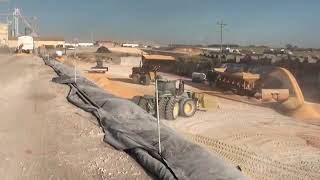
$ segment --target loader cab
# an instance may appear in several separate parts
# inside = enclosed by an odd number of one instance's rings
[[[158,86],[159,96],[177,96],[181,95],[184,91],[184,82],[181,80],[178,81],[174,80],[169,80],[159,79],[158,82]],[[178,82],[178,86],[177,88],[177,84]]]
[[[155,66],[144,64],[140,67],[133,67],[132,70],[132,74],[128,77],[132,78],[133,82],[137,84],[149,85],[152,82],[157,78],[157,73],[159,69],[159,67],[157,66]]]

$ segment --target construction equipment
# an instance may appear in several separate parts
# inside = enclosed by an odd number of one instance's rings
[[[97,62],[96,66],[92,67],[91,68],[88,72],[91,73],[104,73],[108,72],[109,69],[103,65],[103,60],[99,59],[100,60],[96,60],[96,64]]]
[[[215,82],[216,86],[224,90],[230,90],[236,94],[243,95],[252,96],[258,91],[255,87],[255,82],[260,79],[260,75],[247,72],[243,72],[243,70],[237,71],[233,71],[233,69],[225,68],[215,68],[214,71],[208,74],[208,79]]]
[[[206,82],[204,81],[208,78],[207,77],[205,73],[193,72],[192,75],[192,82],[201,83]]]
[[[29,36],[22,36],[18,37],[18,47],[16,49],[16,53],[26,53],[28,54],[33,52],[34,48],[34,42],[33,37]]]
[[[261,92],[261,99],[264,101],[270,101],[283,102],[289,99],[290,95],[289,93],[289,89],[262,89]]]
[[[231,64],[227,64],[226,67],[216,68],[212,71],[208,72],[207,76],[210,83],[215,83],[216,87],[225,90],[230,90],[234,93],[240,95],[253,96],[263,102],[283,102],[287,100],[292,96],[294,96],[294,87],[299,90],[298,86],[299,86],[290,72],[286,70],[281,68],[272,67],[250,66],[252,67]],[[298,94],[301,94],[300,91],[297,90]]]
[[[55,60],[59,61],[60,62],[64,62],[63,53],[63,51],[57,50],[54,55]]]
[[[154,82],[156,78],[159,78],[159,76],[157,76],[157,73],[159,69],[159,66],[157,66],[147,65],[145,64],[140,67],[133,67],[132,70],[132,74],[128,77],[132,78],[133,82],[137,84],[150,85],[150,84],[153,80]]]
[[[185,117],[189,117],[193,116],[198,109],[205,109],[204,94],[190,91],[185,91],[184,86],[184,81],[179,80],[179,85],[177,89],[176,87],[177,81],[173,80],[174,81],[159,79],[158,82],[158,94],[159,114],[161,119],[174,120],[180,115]],[[144,95],[146,96],[137,96],[133,98],[133,101],[149,113],[156,116],[156,100],[155,96],[150,96]]]
[[[235,94],[252,96],[256,93],[255,86],[255,82],[260,79],[260,74],[256,74],[241,72],[236,73],[220,72],[216,83],[217,87],[227,90],[232,90]]]

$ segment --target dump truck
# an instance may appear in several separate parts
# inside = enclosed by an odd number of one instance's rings
[[[244,66],[232,64],[223,64],[220,68],[215,68],[207,73],[207,78],[209,82],[210,85],[215,84],[216,87],[220,89],[228,91],[228,90],[231,91],[236,94],[242,95],[253,96],[257,91],[255,84],[260,78],[260,75],[254,73],[248,72],[247,68]]]
[[[158,97],[159,110],[159,114],[161,119],[174,120],[180,115],[186,117],[192,117],[198,109],[205,109],[204,100],[204,94],[190,91],[186,91],[184,88],[184,81],[180,80],[178,81],[179,83],[178,88],[176,88],[177,82],[176,80],[167,80],[161,79],[157,81],[158,83],[158,91],[159,99]],[[156,100],[155,96],[150,96],[146,95],[144,96],[137,96],[133,98],[133,101],[149,113],[156,116]]]
[[[252,66],[233,64],[223,64],[221,67],[208,71],[207,76],[209,84],[214,84],[217,88],[228,91],[232,91],[234,94],[242,95],[254,97],[261,100],[265,102],[275,101],[276,102],[281,102],[285,101],[289,99],[290,93],[290,88],[289,84],[284,81],[289,81],[288,76],[283,72],[287,72],[287,70],[268,66],[265,67],[261,66]],[[293,86],[298,86],[298,84],[294,82]]]
[[[237,72],[233,73],[225,72],[218,72],[218,78],[217,76],[216,86],[219,88],[226,90],[230,90],[234,92],[235,94],[253,96],[257,91],[255,88],[255,82],[260,79],[260,75],[246,72]]]

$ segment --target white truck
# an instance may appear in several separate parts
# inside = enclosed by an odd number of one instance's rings
[[[33,37],[29,36],[21,36],[19,37],[18,38],[18,43],[17,52],[30,53],[34,50],[34,42]]]

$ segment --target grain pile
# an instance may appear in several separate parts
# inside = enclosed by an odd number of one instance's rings
[[[289,89],[290,95],[289,99],[283,102],[276,107],[276,109],[280,111],[280,112],[292,117],[306,121],[313,121],[316,119],[320,120],[320,114],[314,107],[310,105],[305,103],[304,96],[300,88],[298,83],[293,75],[287,70],[283,68],[275,68],[275,70],[270,73],[264,80],[264,83],[263,81],[265,87],[278,89],[285,88]]]
[[[113,94],[119,97],[127,98],[130,99],[137,95],[142,96],[146,94],[149,95],[153,95],[153,91],[150,89],[146,90],[141,88],[141,85],[131,84],[123,83],[118,81],[114,81],[107,78],[105,75],[101,74],[92,74],[86,73],[85,76],[89,79],[94,82],[100,87]]]

